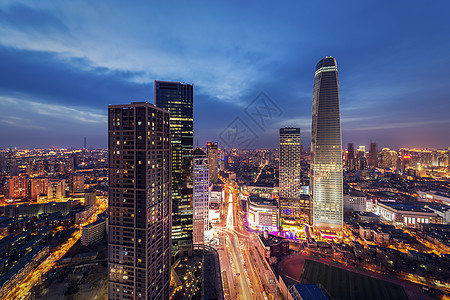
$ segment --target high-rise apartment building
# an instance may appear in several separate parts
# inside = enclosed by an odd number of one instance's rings
[[[19,176],[12,176],[8,179],[7,180],[5,184],[5,196],[9,199],[23,198],[28,196],[28,180],[27,176],[21,175]]]
[[[194,158],[193,167],[193,244],[203,244],[205,240],[205,231],[209,230],[209,163],[208,165],[209,159],[201,149],[197,148],[193,153]]]
[[[171,154],[169,119],[169,112],[145,102],[137,102],[125,105],[111,105],[108,109],[109,204],[108,228],[109,232],[108,247],[109,270],[108,299],[169,299],[170,286],[171,242]]]
[[[84,192],[84,176],[80,174],[72,174],[70,177],[70,187],[69,185],[70,192],[71,194],[76,193],[80,193]]]
[[[45,194],[48,192],[48,179],[46,178],[42,178],[37,177],[33,178],[30,178],[28,184],[28,193],[31,201],[36,201],[38,200],[40,195]]]
[[[192,201],[192,162],[193,140],[193,85],[177,82],[155,81],[155,105],[170,112],[170,124],[172,151],[172,237],[174,241],[184,239],[192,240],[193,222],[192,218],[193,214]]]
[[[312,117],[311,158],[311,195],[313,203],[313,221],[314,229],[320,231],[330,231],[341,234],[343,225],[343,174],[342,157],[339,86],[336,60],[332,57],[326,57],[319,62],[316,67],[313,94]]]
[[[48,181],[47,186],[47,199],[50,200],[61,200],[65,197],[66,185],[65,179],[52,179]]]
[[[209,168],[209,182],[213,184],[218,182],[218,146],[217,142],[208,142],[207,145],[207,152]]]
[[[287,127],[280,129],[279,138],[280,145],[279,160],[279,201],[281,221],[284,231],[288,225],[300,225],[301,221],[301,214],[300,193],[301,187],[300,164],[301,159],[300,138],[300,128]]]

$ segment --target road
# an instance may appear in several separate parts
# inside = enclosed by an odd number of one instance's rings
[[[226,185],[228,197],[227,202],[228,209],[224,224],[220,223],[214,226],[215,230],[219,233],[220,239],[220,244],[219,248],[221,269],[227,273],[228,283],[230,290],[230,294],[228,299],[267,299],[264,294],[257,270],[250,257],[250,252],[249,248],[252,244],[252,234],[245,231],[241,230],[237,224],[239,220],[239,207],[236,193],[230,185]]]
[[[60,245],[55,252],[54,252],[23,279],[21,283],[16,286],[7,296],[6,299],[24,299],[32,288],[34,286],[41,281],[41,276],[51,270],[55,266],[56,262],[64,256],[70,249],[81,237],[81,226],[76,225],[77,229],[69,239],[64,243]],[[96,221],[97,215],[105,211],[107,207],[107,203],[105,199],[99,199],[98,207],[97,207],[96,211],[86,223],[86,225]]]

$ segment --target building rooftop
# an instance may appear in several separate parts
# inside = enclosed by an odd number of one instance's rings
[[[276,200],[272,200],[265,198],[264,198],[257,196],[249,196],[250,204],[262,205],[273,206],[277,206],[277,204],[278,204]]]
[[[360,216],[368,217],[379,218],[380,218],[380,216],[372,212],[358,212],[357,214]]]
[[[212,191],[218,192],[222,192],[223,189],[222,186],[218,185],[213,185],[212,187]]]
[[[294,285],[294,287],[300,295],[303,300],[327,300],[329,299],[323,292],[319,287],[318,285],[314,284],[296,284],[298,285]]]
[[[387,206],[396,210],[402,211],[421,212],[432,213],[432,211],[417,206],[413,204],[398,203],[388,202],[380,202],[378,203]]]
[[[280,243],[284,240],[285,240],[284,238],[269,234],[267,238],[264,237],[264,234],[260,234],[259,236],[265,247],[266,246],[272,246]]]

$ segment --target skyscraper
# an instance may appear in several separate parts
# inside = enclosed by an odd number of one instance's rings
[[[316,67],[313,94],[312,117],[311,158],[311,195],[313,203],[313,221],[314,229],[320,231],[332,231],[340,234],[342,232],[343,220],[343,177],[340,112],[340,102],[338,76],[336,60],[332,57],[326,57],[319,62]]]
[[[300,142],[300,128],[287,127],[280,129],[280,134],[279,138],[280,142],[280,150],[279,159],[280,163],[279,176],[279,193],[280,213],[283,230],[287,229],[288,224],[293,225],[300,225],[301,210],[300,203],[300,191],[301,187],[300,166],[301,155]]]
[[[213,184],[218,182],[218,146],[217,142],[208,142],[207,145],[207,152],[209,168],[209,182]]]
[[[347,152],[348,150],[347,161],[346,165],[348,170],[354,170],[355,168],[355,155],[354,144],[352,143],[348,143]]]
[[[193,140],[193,85],[177,82],[155,81],[155,105],[164,109],[170,112],[170,124],[172,151],[172,238],[174,241],[184,239],[192,240],[193,225],[192,220],[193,211],[192,204],[192,162]]]
[[[201,149],[197,148],[193,153],[194,158],[193,175],[193,244],[203,244],[205,239],[204,234],[205,231],[209,230],[209,168],[208,163],[209,159]]]
[[[378,146],[375,142],[371,142],[370,144],[369,151],[369,156],[368,163],[369,167],[376,168],[378,167]]]
[[[169,112],[145,102],[138,102],[125,105],[111,105],[108,109],[109,195],[109,233],[108,248],[109,270],[108,299],[169,299],[170,283],[171,241],[171,153],[169,121]]]

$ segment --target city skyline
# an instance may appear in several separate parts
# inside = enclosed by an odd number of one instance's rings
[[[450,91],[447,84],[449,77],[442,62],[448,58],[450,45],[446,38],[450,30],[445,24],[445,2],[419,7],[386,2],[384,6],[370,3],[346,4],[329,2],[319,25],[307,11],[320,11],[324,4],[298,4],[278,8],[264,2],[258,9],[248,4],[239,8],[224,4],[194,5],[189,6],[165,4],[126,6],[79,3],[66,3],[57,7],[48,2],[25,2],[0,5],[0,65],[3,71],[0,83],[0,110],[8,112],[1,120],[0,147],[70,147],[81,146],[86,135],[89,146],[106,148],[106,106],[139,100],[153,103],[153,80],[185,81],[196,85],[195,137],[202,145],[211,140],[216,140],[219,133],[238,115],[253,129],[258,137],[249,148],[276,148],[278,128],[288,126],[300,127],[302,131],[302,145],[309,145],[310,129],[309,118],[312,82],[310,72],[314,62],[329,54],[340,60],[343,144],[368,145],[370,140],[376,141],[380,148],[419,147],[447,148],[449,121],[445,114],[450,104],[445,100]],[[242,111],[262,90],[282,109],[282,115],[262,131]],[[132,24],[116,24],[120,19],[134,19]],[[160,9],[171,13],[163,18],[157,14]],[[183,35],[181,27],[190,35]],[[166,20],[179,20],[173,24]]]

